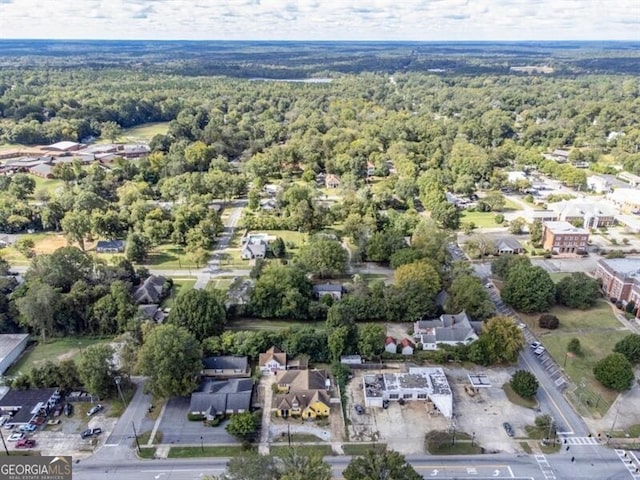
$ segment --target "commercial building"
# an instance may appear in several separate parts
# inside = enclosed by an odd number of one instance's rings
[[[369,407],[383,407],[384,401],[422,401],[430,403],[434,410],[438,411],[447,418],[451,418],[453,413],[452,393],[445,374],[442,368],[411,367],[408,373],[379,373],[365,374],[363,378],[363,385],[365,401],[365,405]]]
[[[545,222],[543,225],[543,248],[556,254],[577,253],[581,253],[586,252],[588,243],[589,232],[583,228],[577,227],[565,221],[558,221],[556,222]]]
[[[599,259],[594,277],[601,280],[603,293],[608,297],[625,303],[633,301],[635,305],[640,305],[640,258],[620,258],[616,259]]]
[[[0,334],[0,376],[4,374],[9,368],[19,357],[27,346],[29,335],[27,334]]]
[[[615,222],[615,217],[618,212],[614,209],[601,201],[597,201],[586,199],[574,199],[552,203],[548,204],[548,209],[556,212],[556,221],[565,221],[574,224],[580,222],[585,229],[612,226]]]

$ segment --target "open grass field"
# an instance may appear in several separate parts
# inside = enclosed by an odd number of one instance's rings
[[[200,267],[195,263],[185,251],[183,247],[172,244],[163,244],[153,248],[149,253],[145,265],[161,269],[196,269]]]
[[[461,223],[469,223],[473,222],[476,227],[487,228],[500,226],[495,221],[496,213],[492,212],[476,212],[462,211],[460,218]]]
[[[508,198],[505,198],[505,205],[503,209],[503,211],[507,212],[508,211],[513,211],[522,210],[522,209],[521,205]]]
[[[162,304],[162,308],[170,308],[178,295],[193,289],[196,282],[196,278],[173,278],[173,287],[170,295],[166,298]]]
[[[25,234],[20,238],[31,238],[34,242],[34,250],[36,254],[49,254],[60,248],[68,245],[67,241],[64,235],[51,233],[35,233],[33,234]],[[13,247],[8,247],[0,250],[0,256],[6,260],[12,265],[21,266],[25,266],[30,264],[30,260]]]
[[[331,445],[298,445],[294,447],[297,451],[303,455],[313,455],[330,456],[334,455],[332,450]],[[292,448],[288,445],[278,446],[273,445],[270,449],[271,454],[276,456],[280,456]]]
[[[184,458],[207,457],[233,457],[242,455],[246,453],[246,449],[239,445],[237,446],[207,446],[199,447],[201,446],[187,447],[171,447],[169,451],[168,458]]]
[[[83,349],[93,345],[112,342],[112,338],[65,337],[66,338],[57,338],[49,340],[45,343],[38,343],[26,350],[17,363],[7,372],[7,376],[13,376],[22,373],[28,373],[35,366],[40,366],[48,360],[56,362],[68,359],[73,359],[83,351]]]
[[[149,142],[156,134],[166,134],[169,127],[169,122],[154,122],[123,129],[120,136],[115,141],[121,143],[126,142],[137,142],[135,141]],[[105,139],[100,138],[95,142],[99,144],[104,143],[111,143],[111,139],[103,138]]]
[[[42,178],[35,175],[29,175],[35,182],[35,191],[44,190],[53,196],[57,194],[58,191],[63,189],[65,184],[64,180],[56,179],[52,179]]]
[[[322,331],[325,327],[325,322],[320,321],[316,322],[310,321],[299,321],[282,319],[274,320],[247,318],[242,318],[240,319],[234,319],[229,321],[226,328],[230,330],[266,330],[270,331],[277,330],[282,330],[293,327],[309,326]]]
[[[591,401],[589,407],[591,414],[598,416],[604,415],[609,405],[615,400],[617,393],[602,386],[595,378],[593,374],[593,368],[597,362],[611,353],[615,344],[629,333],[615,317],[609,304],[602,300],[594,308],[585,311],[568,309],[556,306],[549,311],[560,319],[560,327],[556,330],[548,331],[537,327],[537,315],[521,315],[522,319],[526,322],[531,330],[537,334],[549,353],[559,365],[564,367],[566,373],[576,385],[585,385],[579,388],[578,397],[588,396],[596,400]],[[573,338],[578,338],[581,344],[582,354],[574,356],[567,356],[567,344]]]
[[[221,278],[211,279],[207,285],[205,289],[209,291],[218,290],[227,291],[230,286],[233,282],[233,278],[225,278]]]

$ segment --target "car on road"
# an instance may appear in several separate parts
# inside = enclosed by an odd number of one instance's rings
[[[96,436],[102,433],[102,429],[100,428],[91,428],[86,430],[81,433],[81,438],[84,439],[91,437]]]
[[[25,434],[21,432],[17,432],[15,433],[14,433],[8,437],[7,441],[12,442],[16,442],[25,438]]]
[[[87,416],[92,416],[103,410],[105,408],[100,404],[98,404],[94,406],[87,412]]]
[[[358,415],[362,415],[364,412],[364,408],[362,405],[358,404],[357,403],[354,407],[355,410]]]
[[[508,422],[504,422],[503,425],[503,427],[509,437],[514,437],[515,432],[514,431],[513,427]]]
[[[36,441],[32,439],[27,439],[25,438],[18,441],[17,442],[15,446],[17,448],[31,448],[35,447],[36,443]]]
[[[20,426],[19,431],[24,432],[34,432],[37,428],[37,426],[32,424],[26,424]]]

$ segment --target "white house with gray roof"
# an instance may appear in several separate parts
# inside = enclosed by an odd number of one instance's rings
[[[612,226],[615,222],[615,217],[618,213],[614,208],[605,203],[600,200],[595,200],[584,198],[578,198],[547,204],[548,209],[554,211],[557,215],[557,221],[565,221],[574,224],[579,221],[584,229]]]
[[[472,322],[464,310],[458,314],[442,314],[439,319],[425,320],[420,320],[414,323],[414,331],[413,335],[416,342],[422,344],[422,350],[437,350],[439,345],[443,344],[455,346],[461,344],[470,344],[478,339],[478,332],[481,330],[483,322]]]

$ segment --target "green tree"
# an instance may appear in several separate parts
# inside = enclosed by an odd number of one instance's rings
[[[630,389],[635,379],[633,368],[628,359],[621,353],[613,353],[596,363],[593,371],[596,379],[605,387],[618,391],[624,391]]]
[[[495,314],[493,303],[486,289],[479,278],[473,275],[460,275],[455,277],[448,291],[449,295],[446,302],[445,310],[450,313],[458,313],[464,310],[475,320],[484,320]]]
[[[593,307],[597,302],[600,295],[600,285],[599,280],[592,278],[581,272],[576,272],[560,280],[556,286],[556,299],[559,304],[572,308],[582,309],[584,310]]]
[[[343,274],[347,268],[347,264],[348,256],[347,252],[337,240],[319,239],[306,244],[299,250],[296,260],[306,270],[322,278],[327,278]]]
[[[490,209],[490,211],[499,212],[503,210],[506,204],[505,198],[503,194],[497,191],[489,191],[486,196],[482,198],[482,202],[486,204]]]
[[[242,440],[252,440],[257,433],[260,422],[260,416],[254,412],[245,412],[232,415],[229,422],[225,428],[228,433]]]
[[[192,289],[178,295],[173,304],[167,322],[185,328],[194,335],[197,340],[201,341],[207,338],[215,335],[219,335],[223,332],[226,321],[226,312],[217,295],[206,290]]]
[[[615,344],[613,351],[617,353],[623,354],[630,363],[635,364],[640,361],[640,335],[636,334],[629,334]]]
[[[484,346],[488,355],[488,363],[513,362],[517,359],[519,352],[524,344],[524,337],[522,332],[510,317],[497,316],[490,319],[484,324],[482,329],[481,338],[484,342]]]
[[[115,384],[113,379],[114,369],[113,359],[114,355],[114,351],[112,347],[106,344],[99,344],[97,345],[92,345],[84,349],[77,366],[79,378],[82,382],[85,388],[92,394],[102,398],[107,397],[112,390]]]
[[[286,252],[286,248],[284,240],[280,237],[275,237],[277,238],[269,243],[269,248],[272,254],[276,258],[280,258],[284,257]]]
[[[100,137],[103,139],[107,139],[112,142],[116,142],[116,141],[120,136],[122,132],[121,126],[117,123],[113,121],[103,122],[100,126]]]
[[[382,452],[375,450],[370,450],[363,456],[358,456],[353,458],[343,472],[343,476],[345,480],[421,480],[422,478],[400,453],[393,451],[386,451]]]
[[[279,480],[331,480],[332,474],[330,465],[324,461],[320,453],[304,454],[299,450],[294,447],[285,450],[278,462]]]
[[[27,258],[31,258],[35,256],[35,250],[34,252],[35,243],[33,239],[26,237],[17,240],[14,245],[16,249],[23,255]]]
[[[83,252],[85,249],[84,238],[91,230],[91,225],[87,217],[86,213],[73,210],[67,212],[62,219],[60,224],[69,242],[77,242],[80,246]]]
[[[536,394],[539,384],[535,376],[531,372],[524,370],[517,370],[512,377],[510,383],[513,391],[523,398],[532,398]]]
[[[298,268],[282,265],[270,261],[261,271],[251,295],[250,310],[257,316],[265,318],[307,318],[309,303],[312,293],[312,287],[304,271]]]
[[[436,307],[435,300],[437,295],[441,288],[442,282],[440,276],[432,264],[432,263],[426,260],[422,260],[398,267],[394,274],[394,286],[390,293],[392,298],[388,299],[395,302],[401,306],[404,311],[403,317],[407,319],[414,319],[426,315],[434,314]]]
[[[553,304],[555,299],[555,284],[548,274],[543,268],[536,266],[519,265],[510,269],[501,293],[501,298],[509,305],[519,311],[527,313],[547,311]]]
[[[577,338],[573,338],[568,342],[567,347],[567,351],[572,353],[576,355],[580,355],[581,353],[581,344],[579,339]]]
[[[330,356],[333,362],[339,362],[340,356],[344,354],[348,347],[349,341],[349,328],[345,325],[341,325],[331,331],[327,339]]]
[[[54,328],[54,319],[61,297],[59,292],[51,286],[36,280],[29,283],[26,294],[16,300],[16,305],[20,314],[20,321],[34,331],[39,332],[42,337],[43,342],[46,341],[47,333],[52,332]]]
[[[195,379],[202,369],[201,354],[201,348],[197,341],[189,331],[181,327],[171,324],[166,324],[153,328],[147,335],[138,355],[138,371],[143,375],[150,376],[150,387],[154,394],[161,397],[188,395],[193,391],[196,385]]]
[[[529,257],[523,255],[503,254],[493,261],[491,265],[491,272],[495,275],[502,279],[506,279],[510,270],[517,265],[524,264],[530,267],[531,263]]]
[[[386,334],[385,328],[381,325],[377,324],[365,324],[358,328],[359,333],[358,340],[358,352],[366,358],[371,358],[381,353],[384,349],[384,342]]]
[[[226,472],[215,478],[218,480],[279,480],[279,474],[276,465],[275,458],[269,455],[262,455],[256,452],[250,451],[238,456],[232,457],[229,461],[226,468]]]
[[[455,230],[459,228],[460,222],[460,212],[456,206],[446,201],[441,201],[435,205],[431,210],[431,218],[435,220],[442,228],[450,230]]]
[[[536,219],[533,223],[529,224],[529,230],[531,242],[534,247],[538,248],[542,247],[542,243],[543,229],[542,221],[540,219]]]
[[[518,217],[510,222],[509,227],[509,232],[513,234],[521,234],[523,233],[523,229],[526,224],[526,220],[521,217]]]
[[[131,232],[127,235],[125,253],[126,258],[131,262],[140,263],[146,259],[150,245],[149,240],[144,235],[137,232]]]

